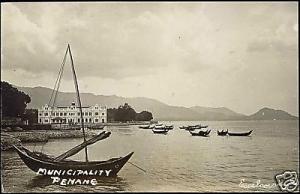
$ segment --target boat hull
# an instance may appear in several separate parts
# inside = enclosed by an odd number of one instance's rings
[[[44,159],[38,158],[36,155],[35,157],[33,152],[31,152],[25,148],[21,149],[14,146],[17,152],[21,159],[25,164],[29,168],[33,171],[42,175],[50,176],[47,174],[41,174],[41,172],[49,171],[53,170],[62,171],[67,171],[71,170],[72,172],[79,171],[95,171],[100,172],[94,176],[116,176],[117,174],[134,153],[132,152],[124,157],[117,158],[104,161],[96,161],[86,162],[67,160],[57,162],[51,161]],[[103,173],[100,174],[101,169]],[[110,173],[104,173],[108,171]],[[91,176],[90,174],[87,176]]]
[[[154,129],[152,129],[153,133],[158,134],[167,134],[169,130],[159,129],[160,130]]]
[[[248,136],[252,133],[252,129],[251,131],[244,133],[232,133],[228,132],[228,135],[231,136]]]
[[[217,131],[218,136],[227,136],[228,132],[229,131]]]
[[[209,130],[205,131],[193,132],[189,131],[192,136],[197,136],[208,137],[209,134],[211,130]]]

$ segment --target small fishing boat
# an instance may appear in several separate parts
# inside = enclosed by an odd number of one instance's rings
[[[104,129],[105,126],[103,125],[97,125],[95,126],[89,126],[86,128],[91,129],[96,129],[100,130]]]
[[[211,130],[202,131],[200,130],[199,132],[195,132],[189,131],[192,136],[200,136],[207,137],[211,131]]]
[[[180,126],[179,129],[186,129],[188,127],[184,126]]]
[[[149,126],[149,129],[152,129],[156,126],[153,124]]]
[[[29,150],[22,146],[18,147],[14,146],[18,154],[22,160],[27,166],[30,169],[35,172],[45,176],[53,176],[48,173],[56,171],[61,173],[65,172],[65,175],[68,176],[68,172],[72,171],[72,176],[75,171],[79,173],[85,171],[91,172],[90,171],[98,172],[94,176],[116,176],[117,174],[130,158],[133,154],[133,151],[124,157],[114,158],[104,161],[88,161],[90,162],[82,161],[77,161],[66,159],[60,161],[56,161],[55,158],[40,152],[33,152]],[[108,171],[110,173],[104,173]],[[81,176],[85,176],[82,173]],[[89,174],[88,176],[93,176]]]
[[[200,124],[195,126],[200,129],[203,128],[207,128],[209,126],[207,125],[202,125]]]
[[[55,104],[56,98],[58,92],[63,70],[66,60],[67,55],[69,54],[71,63],[71,65],[78,103],[80,116],[81,116],[80,122],[83,135],[83,143],[80,144],[63,153],[56,157],[40,152],[34,152],[29,150],[22,146],[22,145],[18,147],[14,145],[14,147],[21,159],[25,164],[28,168],[42,175],[46,175],[47,176],[52,175],[53,172],[62,173],[67,173],[64,175],[69,175],[68,172],[80,173],[85,172],[92,171],[96,172],[97,176],[116,176],[117,174],[134,153],[132,152],[127,155],[123,157],[114,158],[104,161],[89,161],[88,156],[88,146],[93,144],[110,136],[111,132],[103,132],[95,136],[88,140],[86,138],[85,130],[82,107],[80,96],[79,88],[75,71],[70,45],[68,43],[67,49],[64,56],[62,65],[49,102],[50,103],[53,98],[53,103],[52,108]],[[70,157],[85,149],[85,161],[77,161],[66,159]],[[80,174],[82,175],[91,176],[90,173],[85,174]]]
[[[184,126],[181,128],[189,131],[195,131],[193,130],[198,129],[206,128],[209,126],[207,125],[203,125],[200,124],[196,125],[190,125],[186,127]]]
[[[167,129],[163,129],[165,128],[158,129],[154,128],[153,130],[152,128],[153,133],[160,134],[167,134],[169,130]]]
[[[228,133],[228,128],[225,132],[225,130],[219,131],[217,131],[218,136],[226,136]]]
[[[172,125],[167,125],[166,124],[165,129],[171,130],[175,127]]]
[[[166,126],[162,124],[157,124],[159,125],[155,125],[154,128],[155,129],[165,129]]]
[[[138,127],[141,129],[149,129],[150,127],[150,125],[143,125]]]
[[[248,131],[250,132],[228,132],[228,135],[231,136],[249,136],[252,132],[253,130]]]
[[[193,131],[198,128],[195,126],[188,126],[184,129],[188,131]]]

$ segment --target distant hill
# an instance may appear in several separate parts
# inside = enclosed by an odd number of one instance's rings
[[[220,120],[238,120],[242,119],[247,116],[239,113],[237,113],[225,107],[215,108],[206,107],[194,106],[195,107],[191,107],[190,109],[195,111],[202,115],[202,118],[205,118],[205,120],[214,120],[214,118],[218,118]]]
[[[121,105],[127,102],[130,105],[138,112],[140,112],[144,110],[152,112],[153,116],[155,120],[225,120],[264,120],[262,119],[271,120],[275,119],[274,118],[278,120],[283,119],[293,119],[297,118],[283,111],[277,113],[275,110],[269,108],[270,111],[265,110],[264,116],[260,111],[264,110],[263,109],[254,114],[249,116],[237,113],[225,107],[215,108],[195,106],[190,108],[179,106],[171,106],[154,99],[142,97],[127,98],[114,95],[107,96],[105,95],[97,95],[90,93],[81,93],[82,106],[86,106],[93,105],[97,104],[101,106],[106,106],[109,108],[116,108]],[[31,103],[28,104],[28,108],[39,108],[48,103],[53,90],[45,87],[22,87],[14,86],[27,94],[31,97]],[[57,105],[67,105],[74,101],[76,102],[76,97],[75,93],[65,92],[59,92],[57,99]],[[276,117],[272,117],[271,115],[277,115]],[[272,114],[274,110],[276,113]]]
[[[247,120],[296,120],[299,118],[297,117],[292,115],[286,112],[281,110],[277,110],[269,108],[264,108],[251,115],[246,117]]]

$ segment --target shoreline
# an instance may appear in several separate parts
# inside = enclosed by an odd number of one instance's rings
[[[13,149],[13,145],[15,145],[19,146],[23,143],[45,142],[46,142],[50,139],[54,139],[73,138],[82,138],[83,136],[82,131],[80,130],[27,130],[25,131],[17,131],[1,132],[1,151],[8,151]],[[95,136],[96,132],[91,131],[87,130],[86,132],[86,136],[89,137]]]

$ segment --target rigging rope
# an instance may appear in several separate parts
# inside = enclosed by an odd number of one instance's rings
[[[63,58],[63,59],[59,72],[58,76],[54,85],[54,87],[52,91],[50,99],[48,104],[51,109],[49,117],[50,115],[50,124],[51,122],[51,117],[53,112],[53,108],[55,105],[56,100],[57,96],[57,95],[61,81],[62,75],[63,75],[64,67],[66,61],[66,57],[67,55],[68,49],[67,49]],[[44,147],[47,142],[46,143],[42,145],[40,152],[42,153]],[[53,102],[51,107],[51,102],[53,98]],[[35,146],[34,147],[35,149]]]
[[[64,57],[62,62],[61,67],[59,71],[58,77],[57,78],[53,89],[52,92],[50,99],[48,104],[50,105],[55,91],[56,91],[56,89],[58,82],[61,78],[61,76],[64,66],[66,60],[67,52],[69,50],[66,50]],[[53,106],[55,102],[53,100]]]
[[[127,162],[134,166],[143,171],[146,173],[146,170],[145,170],[133,163],[129,161]]]

